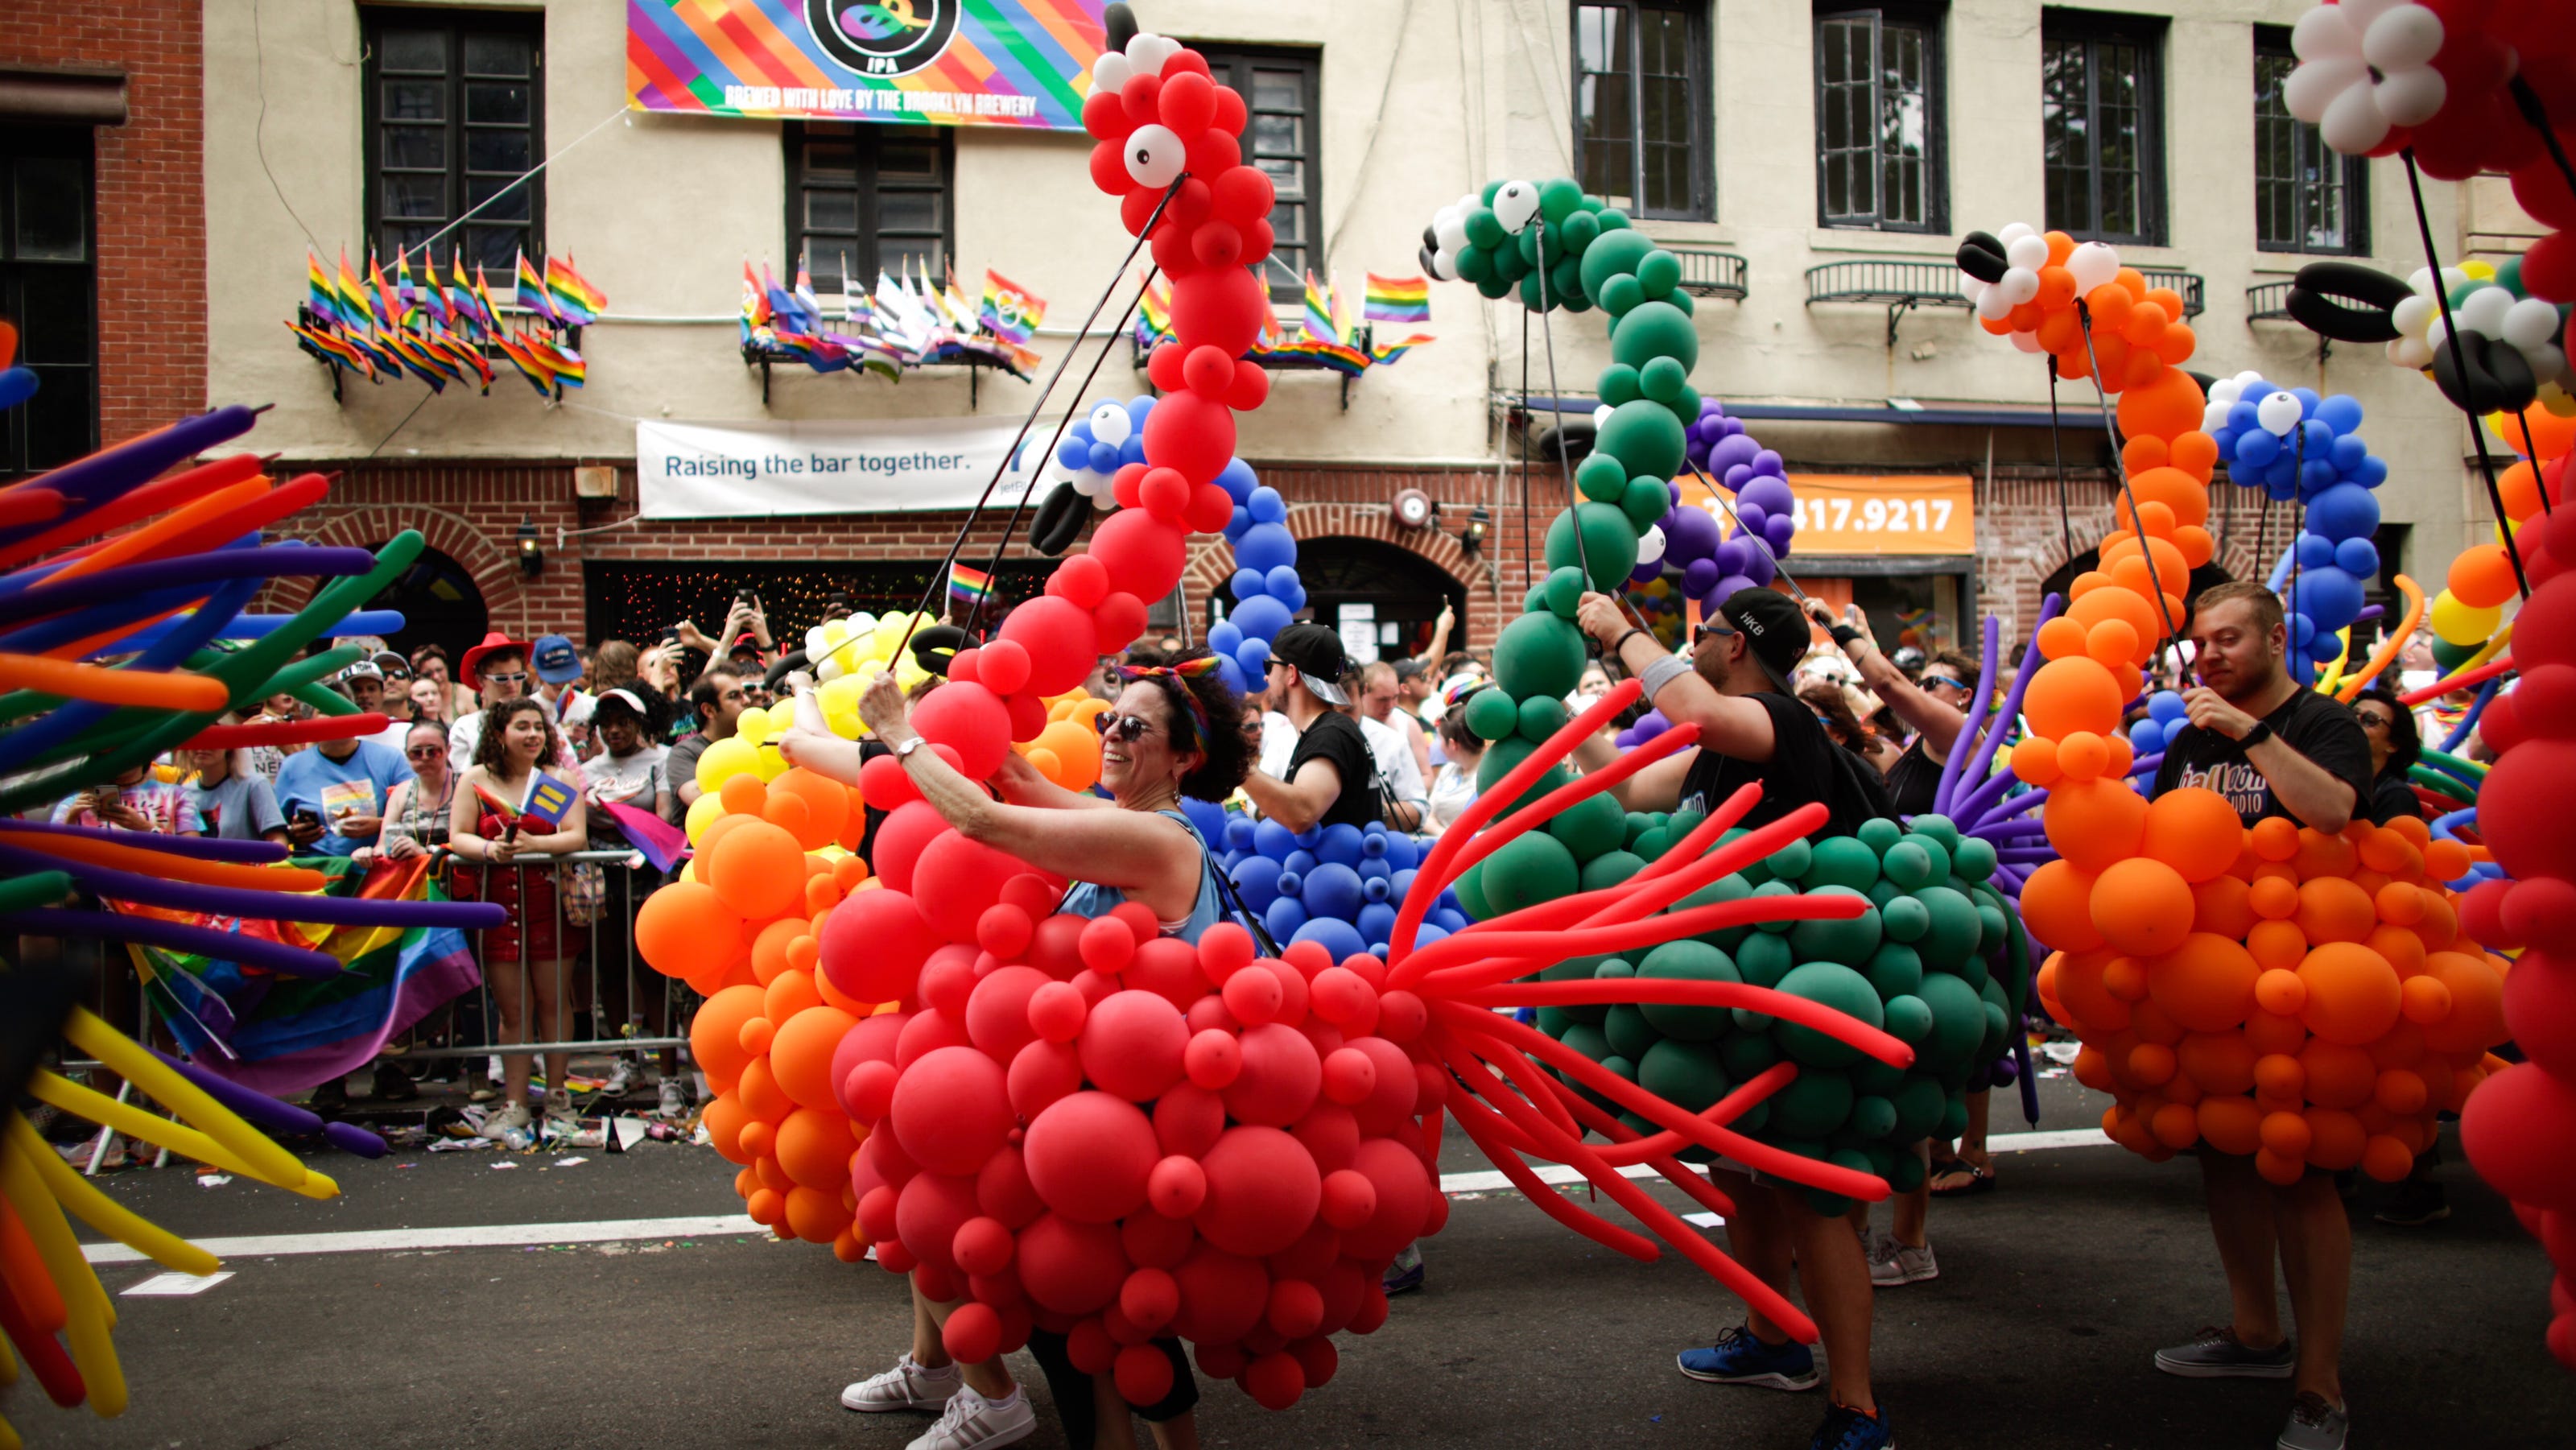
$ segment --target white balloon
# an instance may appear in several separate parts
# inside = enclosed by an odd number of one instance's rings
[[[1140,186],[1167,187],[1180,175],[1186,164],[1186,147],[1175,132],[1159,124],[1146,124],[1130,133],[1124,144],[1124,159],[1128,173]]]
[[[2342,7],[2348,12],[2348,21],[2354,28],[2356,34],[2365,34],[2374,21],[2383,14],[2411,0],[2346,0]]]
[[[2264,381],[2259,371],[2248,369],[2234,375],[2232,381],[2238,385],[2240,396],[2243,389],[2257,383]]]
[[[2469,274],[2461,267],[2446,267],[2442,269],[2443,286],[2446,291],[2455,290],[2471,280]]]
[[[2503,287],[2490,285],[2479,288],[2468,295],[2464,302],[2452,309],[2459,328],[2491,338],[2501,336],[2506,318],[2516,301],[2511,293]]]
[[[2358,60],[2361,48],[2360,35],[2352,27],[2344,11],[2350,7],[2320,5],[2302,15],[2292,30],[2291,41],[2293,52],[2304,61],[2348,57]]]
[[[2307,61],[2297,67],[2283,86],[2282,96],[2285,107],[2296,117],[2311,124],[2319,122],[2332,102],[2355,86],[2367,86],[2370,78],[2368,68],[2357,56]],[[2322,10],[2311,14],[2328,13]]]
[[[1518,234],[1538,212],[1539,194],[1536,185],[1523,181],[1509,181],[1498,190],[1492,204],[1492,209],[1506,234]]]
[[[2373,88],[2365,82],[2346,87],[2326,108],[2318,124],[2321,137],[2328,147],[2341,154],[2350,155],[2367,153],[2385,139],[2391,124],[2379,107]]]
[[[2422,339],[2407,337],[2390,342],[2386,347],[2391,362],[2402,367],[2419,370],[2430,365],[2432,358],[2432,347]]]
[[[1980,318],[1988,320],[2000,320],[2008,316],[2015,304],[2011,299],[2004,284],[2000,283],[1984,287],[1974,301],[1974,310]],[[2007,272],[2008,281],[2012,274]]]
[[[2223,408],[2232,406],[2242,396],[2244,384],[2236,379],[2230,378],[2220,380],[2212,384],[2206,394],[2208,402]]]
[[[2555,305],[2537,298],[2524,298],[2513,303],[2507,311],[2500,334],[2528,355],[2537,347],[2549,345],[2561,330],[2561,319]]]
[[[2428,364],[2432,351],[2442,349],[2446,344],[2450,332],[2442,318],[2437,315],[2426,326],[2423,339],[2426,346]]]
[[[1958,286],[1961,297],[1973,304],[1980,298],[1990,285],[1971,274],[1961,271]]]
[[[2438,315],[2438,304],[2434,298],[2419,292],[2402,300],[2391,309],[2391,321],[2399,333],[2406,336],[2420,336],[2427,324]]]
[[[1463,217],[1455,214],[1451,214],[1435,223],[1435,232],[1439,245],[1439,250],[1444,254],[1454,255],[1466,249],[1468,239]]]
[[[1120,52],[1110,51],[1102,53],[1095,61],[1092,72],[1095,91],[1120,91],[1135,72],[1126,55]]]
[[[830,681],[840,677],[847,671],[841,654],[836,654],[824,659],[814,668],[818,681]]]
[[[1088,496],[1096,510],[1102,512],[1112,511],[1117,507],[1113,489],[1105,486]]]
[[[2034,300],[2040,285],[2036,270],[2017,264],[2008,269],[1995,288],[2004,293],[2008,306],[2017,306]],[[2043,261],[2045,248],[2043,243]]]
[[[2411,290],[2429,298],[2433,290],[2433,277],[2430,268],[2420,267],[2408,274],[2407,283]]]
[[[2023,237],[2039,235],[2035,229],[2026,223],[2017,221],[2005,225],[1998,233],[1998,239],[2004,243],[2008,249]]]
[[[2257,402],[2257,421],[2264,430],[2277,436],[2284,435],[2301,421],[2302,413],[2300,399],[2286,391],[2275,391]]]
[[[2231,404],[2217,400],[2214,394],[2205,408],[2201,431],[2214,434],[2224,427],[2230,410]]]
[[[1180,49],[1179,42],[1163,36],[1141,32],[1131,38],[1125,51],[1137,74],[1159,74],[1164,62]]]
[[[2441,48],[2445,31],[2440,16],[2419,3],[2397,5],[2370,22],[2361,43],[2361,57],[2382,72],[2396,72],[2427,66]]]
[[[808,629],[805,636],[805,648],[809,658],[820,656],[829,647],[822,626],[818,624]]]
[[[1651,525],[1639,536],[1638,553],[1638,563],[1642,565],[1660,562],[1666,547],[1666,539],[1659,525]]]
[[[1593,417],[1596,428],[1606,425],[1613,411],[1609,405],[1604,404],[1596,407]]]
[[[2389,74],[2374,90],[2380,111],[2395,125],[2419,125],[2432,119],[2440,110],[2447,94],[2447,83],[2442,73],[2430,67],[2419,67]]]
[[[2076,282],[2079,294],[2089,292],[2094,288],[2113,281],[2120,267],[2119,257],[2115,248],[2099,242],[2086,242],[2076,247],[2065,264]]]
[[[2007,244],[2005,256],[2010,267],[2035,271],[2047,263],[2048,245],[2044,237],[2033,234],[2027,234]]]
[[[1127,441],[1132,432],[1132,420],[1124,405],[1115,401],[1103,401],[1090,410],[1086,420],[1094,440],[1115,448]]]
[[[1432,257],[1432,270],[1438,279],[1446,281],[1455,281],[1458,277],[1456,261],[1456,254],[1444,249]]]

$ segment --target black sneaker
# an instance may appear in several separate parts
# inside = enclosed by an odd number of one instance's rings
[[[419,1096],[418,1088],[398,1064],[390,1060],[380,1060],[374,1065],[371,1095],[375,1100],[385,1102],[403,1102],[416,1100]]]
[[[2410,1179],[2400,1185],[2387,1204],[2376,1211],[2373,1216],[2379,1222],[2405,1227],[2423,1227],[2447,1218],[2451,1215],[2442,1185],[2428,1181]]]
[[[2203,1378],[2244,1377],[2288,1380],[2295,1369],[2295,1350],[2287,1339],[2267,1350],[2247,1347],[2230,1328],[2204,1327],[2190,1344],[2158,1350],[2153,1358],[2157,1370],[2182,1377]]]

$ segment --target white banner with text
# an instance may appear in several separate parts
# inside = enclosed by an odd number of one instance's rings
[[[726,424],[637,422],[637,473],[642,517],[666,519],[962,509],[974,506],[1009,450],[1019,424],[1009,419],[952,418],[872,421],[835,420]],[[1041,421],[1030,434],[1040,444],[1053,434],[1053,423]],[[1001,494],[1024,484],[1008,480]]]

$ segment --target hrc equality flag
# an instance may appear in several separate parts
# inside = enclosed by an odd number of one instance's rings
[[[630,109],[771,118],[799,118],[908,124],[1001,125],[1078,132],[1092,64],[1104,48],[1103,0],[627,0],[628,97]]]

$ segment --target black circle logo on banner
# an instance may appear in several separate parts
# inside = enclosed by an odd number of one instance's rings
[[[882,79],[910,74],[938,60],[953,39],[959,19],[959,0],[805,0],[805,18],[815,39],[833,60],[864,77]]]

